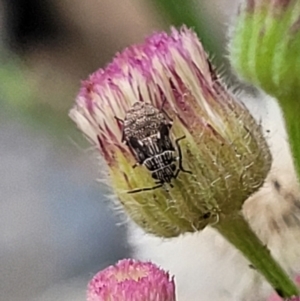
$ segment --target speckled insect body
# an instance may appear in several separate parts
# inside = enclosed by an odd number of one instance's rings
[[[123,125],[122,141],[126,143],[138,162],[133,167],[140,165],[144,165],[151,173],[152,177],[155,181],[156,185],[152,187],[134,189],[127,193],[134,193],[148,190],[152,190],[161,187],[165,187],[166,182],[171,187],[173,187],[171,180],[177,178],[180,171],[191,173],[191,172],[183,169],[182,164],[182,156],[179,141],[185,138],[185,136],[175,139],[176,150],[170,137],[170,130],[172,126],[172,121],[162,110],[159,110],[148,103],[141,102],[137,102],[127,111],[124,121],[122,121]],[[177,166],[177,161],[179,162],[178,167]]]
[[[123,124],[122,140],[127,144],[133,153],[138,163],[139,164],[143,164],[146,159],[161,153],[166,150],[174,150],[170,137],[169,132],[172,125],[172,121],[166,117],[162,111],[152,106],[151,104],[142,102],[136,102],[127,112]]]
[[[168,183],[170,183],[173,177],[174,177],[174,173],[177,169],[176,163],[177,159],[178,158],[174,156],[176,152],[171,150],[167,150],[162,153],[146,159],[144,162],[144,166],[152,173],[152,177],[156,180],[162,181]]]

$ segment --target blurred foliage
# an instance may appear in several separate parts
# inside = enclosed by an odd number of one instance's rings
[[[6,53],[8,52],[0,51],[0,66],[1,64],[0,73],[0,80],[1,84],[0,89],[0,102],[7,101],[13,105],[24,105],[24,102],[30,99],[31,94],[31,90],[25,77],[20,67],[21,63],[20,59],[16,56]]]
[[[51,98],[64,99],[64,97],[70,98],[71,92],[66,83],[65,88],[55,91],[50,95],[43,95],[43,87],[40,87],[37,74],[31,75],[28,67],[18,56],[6,51],[0,50],[0,95],[1,113],[7,115],[12,116],[16,119],[25,123],[33,128],[42,130],[47,135],[55,139],[66,138],[74,133],[76,130],[71,120],[67,117],[68,110],[56,110],[51,103]]]

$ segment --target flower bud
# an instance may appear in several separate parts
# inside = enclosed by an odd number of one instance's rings
[[[290,143],[296,170],[300,179],[300,122],[299,118],[300,106],[300,58],[299,54],[300,44],[300,1],[296,0],[245,0],[241,6],[234,28],[230,46],[230,59],[233,66],[239,75],[246,80],[264,90],[269,94],[276,97],[280,103],[285,120]]]
[[[174,279],[166,272],[149,262],[140,262],[128,259],[126,259],[118,262],[115,266],[111,266],[96,274],[93,279],[89,282],[87,294],[87,301],[175,301],[175,288]]]
[[[195,33],[184,27],[180,30],[172,29],[171,34],[157,33],[147,38],[143,44],[132,46],[119,53],[108,66],[95,72],[83,84],[74,107],[69,114],[92,143],[96,145],[108,165],[112,186],[125,210],[135,222],[147,231],[162,237],[174,237],[186,232],[191,232],[203,229],[207,225],[217,223],[222,217],[240,210],[245,200],[262,185],[271,165],[271,156],[260,127],[247,110],[226,88],[216,73]]]
[[[280,99],[281,97],[293,99],[295,95],[295,91],[299,91],[300,87],[300,59],[299,55],[300,43],[300,1],[296,0],[245,0],[241,5],[237,19],[234,25],[232,39],[230,45],[230,59],[233,66],[239,74],[246,80],[260,87],[270,94],[275,96]]]

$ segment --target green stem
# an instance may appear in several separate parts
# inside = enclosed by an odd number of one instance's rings
[[[284,298],[287,298],[300,295],[297,287],[277,262],[272,257],[267,247],[263,245],[261,241],[259,240],[241,214],[236,213],[230,216],[221,216],[219,222],[213,226],[215,228],[247,258],[257,271],[261,273],[280,296]]]
[[[300,179],[300,102],[299,95],[297,96],[296,93],[292,99],[283,97],[278,97],[283,113],[285,121],[292,153],[296,170],[297,171],[298,179]],[[295,92],[299,92],[299,89],[295,89]]]

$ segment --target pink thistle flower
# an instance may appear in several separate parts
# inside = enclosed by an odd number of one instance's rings
[[[174,279],[166,272],[149,262],[140,262],[129,259],[125,259],[118,262],[115,266],[111,266],[96,274],[93,279],[89,282],[87,296],[87,301],[175,301],[175,288]]]
[[[262,185],[271,165],[271,157],[260,127],[247,110],[226,88],[216,73],[195,33],[184,26],[181,30],[172,29],[171,34],[157,33],[147,38],[143,44],[132,46],[119,53],[108,66],[95,72],[83,83],[75,105],[69,114],[81,130],[98,149],[108,165],[112,185],[123,207],[135,222],[149,232],[164,237],[174,237],[186,232],[191,232],[203,229],[207,225],[217,223],[220,219],[220,213],[227,214],[234,209],[240,210],[244,201]],[[168,148],[147,158],[148,162],[155,165],[146,168],[145,160],[140,160],[140,167],[132,168],[138,160],[137,149],[151,144],[150,152],[167,140]],[[130,129],[136,142],[136,149],[129,147],[128,133],[124,129],[129,112],[132,116]],[[145,106],[148,106],[150,122],[145,116]],[[136,104],[139,108],[139,115],[133,115]],[[163,160],[162,164],[156,169],[156,160]],[[140,150],[140,156],[145,157],[145,152]],[[155,177],[164,175],[155,182]],[[170,164],[166,164],[166,160],[173,160]],[[133,191],[142,191],[138,193],[127,193]],[[122,143],[125,134],[126,144]],[[145,139],[140,139],[141,133]]]

